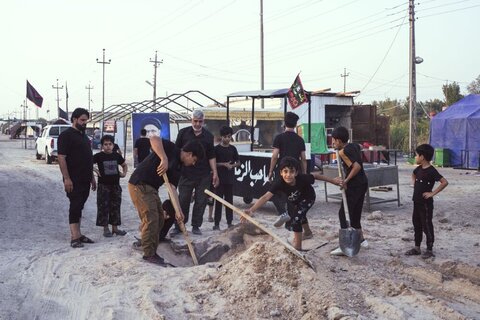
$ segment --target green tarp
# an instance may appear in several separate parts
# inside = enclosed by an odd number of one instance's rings
[[[329,153],[327,146],[325,130],[325,123],[311,123],[311,153],[318,154]],[[308,143],[308,124],[301,124],[300,126],[303,139]]]

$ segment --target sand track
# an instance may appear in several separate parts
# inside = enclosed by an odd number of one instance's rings
[[[213,232],[211,223],[203,222],[203,236],[191,235],[198,255],[205,257],[202,265],[194,267],[181,237],[175,238],[173,245],[161,244],[157,252],[180,268],[163,268],[143,263],[139,252],[131,249],[131,244],[138,233],[138,218],[127,193],[126,180],[123,180],[122,227],[129,232],[125,237],[104,238],[96,224],[96,195],[92,193],[85,207],[81,230],[97,242],[77,251],[70,248],[67,211],[68,203],[63,191],[58,166],[34,160],[34,149],[24,150],[21,141],[10,141],[1,136],[0,144],[0,319],[262,319],[480,319],[480,267],[479,258],[480,201],[478,194],[480,178],[475,172],[440,167],[440,171],[451,183],[435,200],[435,258],[427,260],[402,255],[413,244],[410,177],[413,166],[400,164],[401,208],[392,203],[372,207],[382,212],[369,218],[370,213],[364,212],[363,226],[371,247],[354,258],[331,257],[328,252],[336,247],[338,202],[324,202],[322,184],[316,183],[317,201],[309,217],[317,242],[330,241],[327,245],[306,253],[316,268],[315,272],[265,235],[239,227],[227,231],[224,219],[221,224],[222,232]],[[268,205],[254,218],[270,227],[275,218],[273,205]],[[290,235],[285,229],[274,229],[283,240]],[[234,204],[242,209],[248,207],[235,197]],[[161,197],[165,199],[166,191],[161,189]]]

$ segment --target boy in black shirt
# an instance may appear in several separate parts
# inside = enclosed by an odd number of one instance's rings
[[[339,154],[344,168],[346,172],[346,176],[341,185],[345,190],[349,212],[350,226],[362,232],[361,222],[361,217],[365,196],[368,186],[368,181],[363,168],[360,146],[357,144],[348,143],[349,137],[348,130],[344,127],[337,127],[332,133],[332,141],[335,149],[339,150]],[[342,229],[349,228],[345,218],[343,200],[339,212],[340,225]],[[344,255],[339,247],[331,252],[332,255]],[[363,237],[363,232],[361,246],[364,248],[368,247],[368,243]]]
[[[118,229],[118,226],[121,225],[121,205],[122,189],[120,185],[120,177],[125,177],[128,169],[125,159],[117,152],[113,152],[114,144],[114,137],[110,135],[106,135],[101,138],[101,145],[102,151],[94,155],[93,160],[94,164],[97,164],[98,169],[94,169],[98,176],[97,199],[97,215],[96,226],[104,226],[104,237],[112,237],[114,233],[122,237],[127,233],[123,230]],[[108,224],[112,224],[112,231],[109,230]],[[117,170],[119,165],[122,167],[122,171]]]
[[[427,250],[422,257],[427,258],[433,257],[434,230],[432,221],[433,213],[433,197],[444,189],[448,185],[448,181],[430,164],[434,153],[434,148],[428,144],[422,144],[415,149],[416,153],[415,160],[418,165],[414,170],[412,176],[412,180],[414,180],[414,191],[412,199],[414,203],[414,207],[413,211],[412,220],[414,227],[414,231],[415,247],[404,254],[409,255],[421,255],[420,247],[422,240],[422,234],[425,233],[426,237]],[[440,181],[440,185],[433,191],[432,190],[436,181]]]
[[[289,230],[294,232],[293,247],[298,250],[302,250],[302,236],[303,226],[308,223],[306,215],[308,210],[312,207],[315,201],[316,195],[312,185],[315,180],[321,180],[336,184],[340,184],[335,179],[326,177],[316,172],[312,174],[304,174],[300,173],[300,164],[297,159],[287,156],[282,159],[279,164],[280,178],[275,180],[271,186],[270,191],[266,192],[251,208],[245,211],[246,214],[251,215],[259,208],[263,206],[268,201],[276,194],[282,192],[287,195],[287,208],[290,219],[286,226]]]
[[[238,152],[236,148],[230,144],[231,139],[233,132],[232,127],[224,126],[220,129],[221,141],[215,148],[216,162],[219,180],[220,182],[216,189],[216,193],[219,197],[224,198],[227,202],[232,203],[233,199],[234,168],[240,165]],[[216,203],[214,225],[213,230],[220,230],[219,226],[221,218],[222,208],[223,205],[217,201]],[[233,213],[232,209],[227,207],[225,209],[228,227],[232,227]]]

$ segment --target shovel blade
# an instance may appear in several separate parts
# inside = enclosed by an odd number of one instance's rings
[[[360,249],[361,237],[360,231],[356,229],[350,227],[345,229],[340,229],[339,234],[339,244],[340,248],[345,255],[349,257],[353,257],[353,256],[357,255]]]

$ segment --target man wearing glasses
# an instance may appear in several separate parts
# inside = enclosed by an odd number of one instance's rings
[[[197,140],[201,142],[205,150],[206,157],[199,161],[195,165],[187,167],[182,167],[180,180],[178,185],[180,205],[185,217],[185,224],[188,220],[190,203],[192,195],[194,193],[194,204],[192,210],[192,234],[202,235],[200,228],[203,222],[203,216],[207,203],[207,196],[204,190],[209,188],[212,183],[216,188],[219,182],[216,165],[214,146],[214,137],[204,126],[204,113],[200,110],[195,110],[192,114],[192,126],[184,128],[179,131],[175,144],[180,149],[187,143],[193,140]],[[170,234],[172,237],[180,232],[177,224]]]

